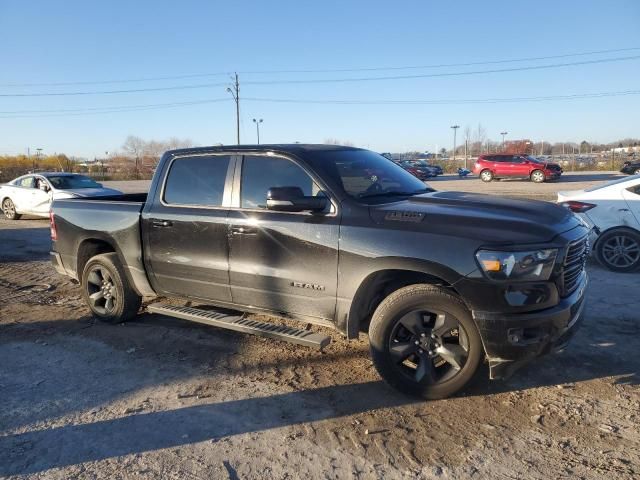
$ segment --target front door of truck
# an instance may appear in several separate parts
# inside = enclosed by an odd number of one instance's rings
[[[322,196],[326,195],[319,182],[313,180],[309,173],[291,159],[271,155],[248,155],[243,157],[241,171],[237,173],[236,183],[240,182],[240,193],[232,201],[235,207],[229,212],[230,244],[229,260],[231,292],[234,303],[253,306],[274,311],[326,319],[334,319],[337,283],[339,220],[334,206],[330,212],[321,214],[306,212],[287,212],[266,210],[267,191],[273,187],[300,187],[306,196]]]
[[[231,188],[226,180],[228,175],[232,175],[234,157],[230,155],[217,155],[207,154],[177,157],[170,161],[165,182],[160,187],[159,200],[154,202],[150,210],[142,213],[142,227],[144,243],[145,264],[153,287],[159,293],[226,302],[231,300],[228,269],[229,265],[227,229],[228,203],[224,200],[231,193],[225,189]]]

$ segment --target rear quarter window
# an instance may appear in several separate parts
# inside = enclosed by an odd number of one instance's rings
[[[227,172],[231,158],[230,156],[210,155],[212,156],[184,157],[175,159],[171,165],[166,181],[163,197],[165,203],[173,205],[218,206],[222,205]]]

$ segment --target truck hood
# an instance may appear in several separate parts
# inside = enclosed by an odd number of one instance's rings
[[[578,219],[566,208],[547,202],[531,200],[519,200],[488,195],[460,192],[435,192],[411,197],[407,200],[381,205],[370,206],[370,215],[376,223],[394,228],[471,238],[494,244],[525,244],[542,243],[550,241],[559,234],[581,225]]]

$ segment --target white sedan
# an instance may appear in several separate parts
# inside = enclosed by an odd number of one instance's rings
[[[631,272],[640,268],[640,175],[634,175],[583,190],[558,192],[558,202],[576,213],[592,230],[592,239],[593,251],[597,259],[606,267],[614,271],[623,272]]]
[[[42,217],[48,217],[51,203],[54,199],[66,199],[70,198],[118,195],[123,193],[117,190],[106,188],[88,177],[79,174],[67,173],[50,172],[46,173],[29,174],[19,177],[6,184],[0,185],[0,204],[6,219],[17,220],[24,214]]]

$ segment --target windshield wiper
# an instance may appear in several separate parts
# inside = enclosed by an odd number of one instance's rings
[[[360,198],[370,198],[374,197],[395,196],[411,196],[425,193],[434,192],[435,190],[431,188],[422,189],[415,191],[411,192],[393,191],[379,192],[367,194],[363,194],[358,197]]]

